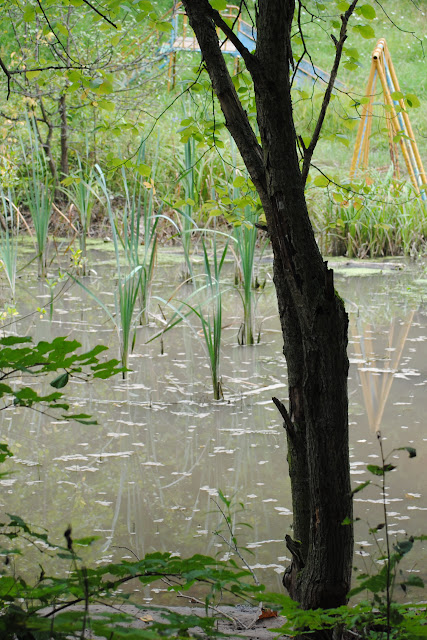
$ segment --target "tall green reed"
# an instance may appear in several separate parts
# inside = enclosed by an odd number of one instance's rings
[[[83,275],[86,275],[87,265],[87,241],[89,234],[93,209],[95,202],[99,199],[95,171],[92,166],[90,169],[84,168],[79,155],[77,155],[78,169],[75,175],[69,176],[62,181],[63,186],[62,190],[66,195],[75,207],[79,217],[78,225],[79,235],[79,241],[81,253],[81,260]]]
[[[17,266],[18,240],[19,226],[19,212],[17,207],[14,203],[14,195],[9,188],[6,194],[0,187],[0,196],[2,204],[2,214],[4,225],[0,223],[0,260],[2,264],[11,290],[13,303],[15,300],[16,280]]]
[[[125,272],[121,264],[120,241],[112,208],[110,196],[103,171],[99,165],[94,165],[97,172],[97,180],[104,197],[111,226],[116,262],[117,280],[114,292],[114,313],[107,307],[93,291],[78,279],[74,278],[77,283],[99,304],[115,327],[119,340],[120,358],[123,366],[127,368],[129,355],[136,338],[135,327],[135,316],[140,315],[136,311],[141,282],[143,267],[138,265]],[[122,378],[126,377],[125,370]],[[132,337],[132,328],[135,329]]]
[[[234,141],[230,141],[231,161],[233,171],[228,189],[229,197],[221,201],[229,202],[232,209],[230,221],[233,221],[233,250],[236,261],[236,270],[235,283],[243,305],[243,319],[238,334],[238,341],[240,345],[255,345],[255,315],[257,299],[256,290],[261,287],[255,276],[255,260],[258,236],[258,231],[255,225],[259,222],[260,210],[252,183],[237,170],[238,153]],[[264,241],[261,255],[267,244]]]
[[[158,245],[157,227],[161,214],[161,207],[155,213],[155,188],[154,184],[155,172],[155,162],[152,168],[150,183],[139,175],[133,180],[133,185],[129,184],[126,169],[122,167],[122,178],[125,197],[124,211],[121,223],[121,233],[118,232],[118,220],[115,218],[115,226],[117,234],[123,248],[125,257],[130,267],[134,269],[140,267],[140,283],[139,292],[140,314],[140,322],[144,324],[148,323],[149,303]]]
[[[151,338],[149,342],[163,335],[183,321],[190,327],[196,336],[201,337],[189,320],[194,314],[200,322],[203,339],[203,344],[208,356],[214,399],[219,400],[223,398],[223,393],[220,372],[220,365],[222,330],[222,294],[220,280],[221,272],[227,253],[230,238],[227,238],[225,246],[220,250],[217,245],[216,235],[214,231],[210,251],[205,237],[201,238],[203,257],[204,273],[200,275],[203,284],[192,292],[185,301],[179,301],[180,305],[176,307],[171,301],[174,296],[167,300],[156,298],[162,303],[172,309],[173,313],[164,329]]]
[[[185,267],[183,271],[183,279],[193,281],[194,276],[191,255],[192,236],[198,226],[194,218],[194,211],[197,197],[196,192],[194,164],[195,152],[195,143],[192,137],[184,144],[184,163],[180,178],[180,183],[183,187],[184,192],[184,196],[182,204],[177,210],[180,214],[181,240],[184,253]]]
[[[242,301],[244,318],[238,336],[239,345],[252,345],[256,342],[254,338],[255,332],[255,312],[256,302],[254,284],[254,267],[255,253],[258,233],[254,223],[258,221],[258,214],[248,206],[245,207],[244,220],[239,226],[234,226],[233,235],[236,241],[234,246],[237,252],[238,266],[243,291],[238,286],[237,289]]]
[[[220,357],[222,330],[222,295],[220,287],[220,274],[226,257],[228,246],[228,240],[218,258],[216,235],[214,233],[212,244],[212,263],[211,263],[204,238],[202,238],[203,259],[207,291],[210,299],[207,302],[207,309],[205,312],[201,306],[194,311],[201,321],[202,329],[205,343],[208,353],[210,365],[213,390],[215,400],[219,400],[223,398],[223,394],[220,373]]]
[[[46,277],[48,246],[48,231],[50,219],[52,213],[53,191],[45,154],[39,142],[34,119],[29,120],[27,116],[27,133],[29,148],[29,153],[25,148],[24,142],[21,136],[21,145],[24,159],[25,175],[23,182],[25,198],[25,202],[30,211],[35,233],[39,277]]]
[[[393,177],[393,166],[386,175],[370,174],[367,182],[362,181],[355,186],[354,192],[342,189],[334,191],[322,214],[316,216],[315,225],[320,233],[320,242],[323,252],[335,255],[344,255],[361,258],[400,255],[415,255],[421,251],[427,236],[427,208],[408,182],[397,180]]]

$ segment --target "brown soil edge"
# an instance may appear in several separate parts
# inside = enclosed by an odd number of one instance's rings
[[[272,640],[278,638],[288,638],[271,630],[281,627],[285,622],[285,618],[281,616],[259,619],[260,609],[253,607],[245,607],[243,611],[239,607],[227,606],[217,606],[217,612],[206,612],[203,607],[177,606],[146,608],[141,608],[131,605],[111,606],[90,604],[89,609],[89,617],[104,613],[121,612],[131,616],[135,619],[129,626],[136,629],[149,629],[151,619],[160,622],[167,620],[161,616],[161,609],[183,615],[193,615],[202,617],[211,616],[217,620],[216,626],[217,630],[226,635],[232,640],[237,640],[241,638],[255,640]],[[205,636],[200,628],[195,627],[193,630],[196,636]],[[70,607],[70,609],[81,610],[81,606]],[[218,611],[224,613],[222,617]]]

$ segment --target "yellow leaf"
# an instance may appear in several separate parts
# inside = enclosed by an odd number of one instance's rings
[[[145,615],[139,618],[141,621],[146,622],[150,622],[154,620],[152,616],[148,614]]]

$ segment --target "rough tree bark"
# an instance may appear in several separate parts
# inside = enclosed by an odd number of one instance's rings
[[[343,520],[352,520],[352,501],[349,470],[347,378],[348,371],[347,344],[348,318],[342,301],[335,291],[332,271],[322,259],[310,224],[304,192],[306,172],[300,170],[290,91],[289,65],[292,57],[290,31],[294,15],[295,0],[258,0],[256,15],[257,41],[255,54],[250,53],[206,0],[183,0],[190,23],[197,37],[205,64],[225,118],[226,125],[235,141],[262,202],[274,254],[274,282],[276,289],[289,379],[289,411],[280,400],[273,399],[284,419],[288,445],[288,459],[293,501],[293,540],[287,535],[287,545],[292,554],[292,564],[285,572],[284,583],[291,596],[305,608],[334,607],[346,602],[350,584],[353,543],[352,524],[343,525]],[[253,79],[261,144],[259,143],[236,93],[220,49],[216,26],[220,27],[239,51]],[[341,18],[342,27],[332,76],[336,75],[349,17],[357,4],[356,0]],[[308,166],[317,140],[307,148],[304,166]],[[319,120],[318,136],[329,99],[326,95]]]
[[[61,152],[60,167],[61,179],[68,176],[69,172],[68,151],[68,129],[67,120],[66,101],[66,97],[64,93],[59,100],[59,112],[61,121],[60,132],[61,130],[60,141]]]

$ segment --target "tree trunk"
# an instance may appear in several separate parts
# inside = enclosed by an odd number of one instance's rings
[[[287,544],[292,554],[292,566],[285,572],[284,582],[291,596],[305,608],[334,607],[346,602],[350,584],[353,544],[353,525],[341,523],[352,520],[352,501],[349,470],[347,385],[348,363],[346,350],[348,318],[342,301],[335,292],[332,272],[322,260],[309,219],[296,147],[289,79],[289,62],[291,58],[290,32],[294,11],[294,0],[258,0],[256,53],[251,55],[237,40],[206,0],[183,0],[192,27],[196,34],[211,81],[225,117],[226,125],[235,140],[262,202],[274,255],[274,282],[276,289],[289,379],[289,411],[275,398],[276,404],[283,415],[288,443],[288,458],[292,492],[294,527],[294,541],[287,535]],[[238,98],[219,47],[214,23],[222,28],[241,53],[254,82],[258,124],[261,140],[260,145]]]
[[[60,132],[61,130],[60,141],[61,152],[60,169],[61,179],[65,178],[69,173],[68,150],[68,131],[67,120],[66,101],[66,97],[64,93],[59,100],[59,110],[61,122]]]

